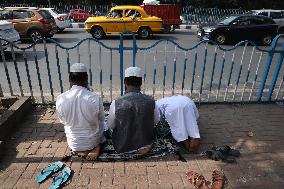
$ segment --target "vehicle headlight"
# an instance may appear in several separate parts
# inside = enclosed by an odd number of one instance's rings
[[[211,32],[216,28],[208,28],[204,29],[204,32],[207,33]]]

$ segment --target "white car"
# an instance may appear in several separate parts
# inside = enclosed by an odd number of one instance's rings
[[[15,29],[13,23],[4,20],[0,20],[0,38],[14,43],[18,43],[20,42],[20,38],[19,34]],[[2,45],[4,50],[6,49],[7,42],[3,40],[1,40]]]
[[[41,8],[41,10],[45,10],[49,11],[50,14],[54,17],[58,30],[58,31],[62,32],[64,29],[69,27],[71,23],[71,21],[68,15],[69,14],[58,14],[56,10],[53,8]]]
[[[279,27],[278,32],[280,33],[284,33],[284,10],[280,10],[266,9],[262,9],[260,10],[253,10],[248,13],[250,13],[256,15],[268,16],[269,17],[273,19]]]

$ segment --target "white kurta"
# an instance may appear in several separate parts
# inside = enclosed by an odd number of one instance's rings
[[[71,89],[62,94],[57,97],[56,104],[56,108],[58,115],[59,119],[64,125],[65,132],[66,134],[67,142],[72,151],[83,151],[92,149],[105,140],[103,135],[104,127],[104,117],[105,119],[103,104],[101,97],[83,87],[79,86],[73,85]]]
[[[197,120],[199,118],[199,114],[197,109],[194,103],[190,98],[183,96],[171,96],[173,97],[168,97],[160,99],[156,101],[156,104],[159,110],[163,115],[164,113],[166,119],[169,124],[173,138],[178,142],[184,141],[185,140],[189,138],[187,137],[196,138],[200,138],[199,127],[198,129]]]

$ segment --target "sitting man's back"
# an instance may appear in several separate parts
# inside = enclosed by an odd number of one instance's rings
[[[87,81],[87,72],[82,72],[76,73],[76,66],[82,67],[85,65],[81,64],[81,65],[77,63],[72,66],[70,76],[71,89],[62,94],[57,97],[56,106],[58,116],[60,120],[64,125],[68,145],[72,151],[77,153],[90,159],[95,159],[98,154],[100,149],[100,145],[104,140],[103,132],[104,130],[104,113],[102,100],[99,96],[92,92],[87,89],[87,85],[83,83]],[[83,80],[84,82],[79,81]]]
[[[156,115],[158,114],[155,108],[155,101],[149,96],[145,95],[140,92],[140,88],[142,83],[142,72],[140,68],[136,67],[129,67],[125,72],[125,84],[126,88],[125,95],[121,96],[116,100],[112,102],[110,109],[110,113],[108,121],[108,127],[113,129],[113,142],[115,150],[120,153],[125,152],[136,151],[140,154],[144,154],[148,152],[151,148],[153,141],[153,132],[154,126],[158,119]]]

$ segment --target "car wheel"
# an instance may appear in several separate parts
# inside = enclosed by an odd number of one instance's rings
[[[270,45],[272,42],[272,37],[269,35],[265,36],[262,40],[262,44],[265,45]]]
[[[34,42],[40,42],[43,38],[42,32],[38,30],[32,30],[30,31],[29,31],[28,35],[30,39]]]
[[[57,33],[59,33],[63,32],[65,28],[62,29],[62,28],[57,27]]]
[[[138,34],[140,38],[144,39],[148,39],[149,38],[151,34],[151,30],[149,28],[145,27],[141,28],[140,27]]]
[[[226,40],[226,36],[222,34],[218,34],[215,38],[215,40],[217,43],[217,44],[221,45],[225,44],[227,39]]]
[[[93,38],[98,39],[102,39],[105,35],[105,34],[102,28],[98,27],[94,27],[90,30],[92,31],[90,32]]]
[[[171,26],[169,25],[164,25],[164,29],[163,32],[167,34],[170,33],[171,29]]]

